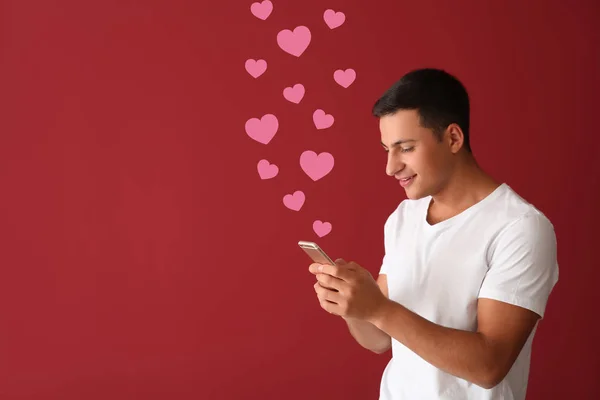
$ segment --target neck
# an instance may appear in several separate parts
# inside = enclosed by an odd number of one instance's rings
[[[473,156],[469,153],[461,156],[461,160],[457,163],[450,179],[446,184],[439,192],[432,196],[433,200],[432,204],[439,210],[445,210],[449,212],[459,212],[468,208],[486,197],[497,188],[500,184],[480,168]]]

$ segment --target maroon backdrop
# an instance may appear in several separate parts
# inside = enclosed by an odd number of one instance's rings
[[[591,1],[489,2],[313,0],[299,2],[275,1],[266,20],[251,14],[252,1],[0,1],[0,184],[0,399],[376,399],[381,373],[391,354],[373,355],[354,342],[342,320],[321,311],[312,287],[315,279],[306,271],[310,261],[297,246],[297,240],[316,240],[332,257],[354,260],[376,274],[383,254],[383,221],[405,196],[395,180],[384,175],[386,156],[380,146],[377,121],[369,115],[372,104],[389,85],[410,69],[428,66],[444,68],[462,78],[472,97],[472,144],[481,165],[539,207],[555,224],[559,246],[560,277],[535,341],[528,399],[593,399],[597,390],[600,328],[591,322],[599,302],[599,265],[592,251],[597,239],[599,186],[597,121],[599,53],[598,7]],[[311,41],[299,58],[278,46],[278,32],[302,26],[309,28]],[[328,174],[314,181],[300,166],[300,155],[306,151],[331,154],[335,164]],[[251,138],[245,129],[247,121],[270,113],[277,117],[278,131],[267,145]],[[283,90],[301,82],[306,92],[299,104],[284,99]],[[247,59],[266,60],[267,70],[256,78],[244,69]],[[344,23],[332,29],[323,20],[327,8],[345,13]],[[333,126],[319,130],[312,119],[317,108],[334,117]],[[357,78],[346,88],[333,79],[336,70],[354,69]],[[257,162],[264,159],[278,167],[277,176],[261,180]],[[314,220],[331,223],[331,232],[320,238],[312,229]],[[297,197],[297,211],[286,207],[283,198],[299,190]]]

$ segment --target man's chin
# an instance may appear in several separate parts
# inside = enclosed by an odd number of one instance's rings
[[[405,188],[405,192],[408,199],[413,200],[417,200],[426,197],[426,195],[421,191],[414,187],[410,186],[410,187]]]

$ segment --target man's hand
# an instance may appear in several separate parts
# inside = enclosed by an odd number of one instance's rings
[[[381,291],[377,283],[368,270],[353,262],[346,263],[343,259],[337,259],[334,266],[325,264],[314,263],[309,266],[309,271],[316,276],[318,282],[314,285],[321,307],[325,310],[333,314],[346,318],[351,318],[369,321],[375,318],[380,312],[388,300]]]

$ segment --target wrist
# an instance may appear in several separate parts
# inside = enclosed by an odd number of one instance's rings
[[[369,316],[368,321],[375,326],[380,329],[390,312],[393,304],[393,302],[389,299],[385,297],[375,309],[373,313]]]

